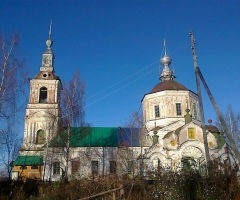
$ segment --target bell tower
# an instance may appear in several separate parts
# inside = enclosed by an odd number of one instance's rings
[[[27,105],[25,118],[24,137],[21,155],[26,155],[28,152],[28,155],[42,155],[43,151],[43,146],[46,146],[51,139],[57,134],[59,121],[61,113],[60,108],[60,93],[62,89],[61,81],[59,77],[55,75],[54,70],[54,55],[51,48],[52,44],[51,36],[52,30],[52,21],[50,24],[49,36],[46,42],[47,48],[42,56],[42,64],[40,68],[40,72],[32,79],[30,81],[30,92],[29,101]]]

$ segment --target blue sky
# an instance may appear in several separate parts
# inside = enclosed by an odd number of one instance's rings
[[[190,29],[194,31],[194,35],[197,42],[196,49],[198,57],[198,64],[221,111],[225,111],[230,104],[235,111],[240,112],[240,87],[240,61],[239,57],[240,51],[240,1],[214,0],[210,1],[198,0],[160,0],[156,1],[152,0],[145,1],[141,0],[118,0],[105,1],[97,0],[86,1],[36,0],[23,1],[0,0],[1,32],[7,34],[11,32],[18,32],[21,37],[21,54],[26,60],[30,78],[34,77],[38,73],[41,62],[41,57],[46,48],[45,42],[48,36],[49,22],[52,17],[53,23],[52,38],[54,42],[52,48],[55,55],[55,72],[64,81],[69,80],[77,69],[80,73],[81,77],[86,82],[86,120],[94,126],[123,126],[128,120],[131,113],[139,110],[143,96],[150,91],[159,81],[159,60],[162,55],[163,47],[163,40],[166,39],[169,53],[173,60],[171,66],[175,70],[176,80],[191,90],[197,92],[196,87],[189,33]],[[211,118],[215,122],[216,116],[202,86],[204,108],[206,121]]]

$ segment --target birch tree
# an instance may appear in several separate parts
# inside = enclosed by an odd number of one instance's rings
[[[21,141],[20,137],[17,132],[14,132],[9,126],[8,129],[1,132],[2,134],[2,145],[0,153],[1,159],[0,161],[2,164],[3,169],[2,170],[3,175],[8,177],[8,181],[9,180],[11,179],[12,169],[12,162],[17,158],[19,149],[20,149],[21,145]]]
[[[227,125],[229,129],[232,134],[232,137],[235,142],[238,149],[240,149],[240,112],[235,111],[231,106],[230,104],[227,109],[227,111],[225,111],[223,115]],[[222,127],[218,119],[216,124],[220,131],[222,130]]]
[[[71,160],[70,149],[70,137],[72,133],[71,130],[72,127],[87,127],[90,125],[85,122],[84,101],[85,89],[85,84],[83,80],[81,80],[78,72],[75,72],[73,78],[68,82],[63,83],[63,89],[61,97],[62,117],[62,124],[63,126],[62,131],[63,133],[61,137],[61,145],[63,148],[63,156],[65,160],[65,177],[68,177],[69,165]],[[82,136],[83,138],[87,131],[84,131],[84,132]],[[81,139],[80,137],[79,140]]]
[[[10,112],[6,112],[6,108],[11,107],[17,104],[19,100],[19,95],[24,93],[24,85],[27,83],[26,70],[24,63],[24,60],[18,56],[19,38],[18,34],[14,34],[10,35],[7,39],[4,34],[0,35],[0,44],[1,48],[0,59],[0,114],[1,118],[4,117],[8,117],[9,113]],[[16,111],[19,111],[19,107],[15,107]]]
[[[3,164],[4,168],[7,172],[9,177],[11,172],[10,166],[9,164],[16,158],[16,153],[20,147],[19,143],[20,139],[19,124],[23,121],[22,112],[24,107],[23,106],[26,99],[24,95],[25,93],[25,86],[27,82],[27,72],[26,68],[24,64],[24,60],[19,55],[19,44],[20,40],[18,34],[12,34],[7,37],[2,33],[0,36],[0,45],[1,49],[0,56],[0,136],[1,160]]]

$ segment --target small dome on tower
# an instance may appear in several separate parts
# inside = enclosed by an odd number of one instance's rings
[[[163,91],[168,90],[188,90],[186,87],[179,83],[175,81],[174,82],[175,75],[174,77],[174,73],[169,67],[172,61],[172,59],[171,57],[167,55],[166,42],[164,39],[164,55],[160,60],[160,62],[163,67],[162,71],[160,75],[160,78],[161,82],[156,85],[155,86],[151,91],[149,94]]]
[[[163,55],[165,56],[161,58],[160,61],[163,66],[167,66],[165,65],[169,66],[170,65],[172,61],[171,57],[167,56],[169,55]]]
[[[210,131],[212,133],[216,133],[220,132],[218,128],[216,126],[210,125],[206,125],[205,128],[206,126],[206,130]]]
[[[46,40],[46,44],[48,48],[49,50],[52,44],[52,41],[53,40],[50,39]]]
[[[161,82],[172,80],[175,78],[174,73],[169,67],[172,61],[171,57],[167,55],[166,45],[166,41],[164,39],[164,49],[165,53],[163,57],[160,60],[160,62],[163,67],[162,73],[160,74],[160,78]]]

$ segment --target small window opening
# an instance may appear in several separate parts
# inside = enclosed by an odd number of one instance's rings
[[[92,163],[92,175],[97,175],[98,173],[98,161],[94,161],[90,162]]]
[[[160,116],[160,112],[159,105],[155,105],[154,107],[155,113],[155,118],[161,117]]]
[[[37,165],[33,165],[32,167],[31,165],[31,169],[38,169],[38,166]]]
[[[44,144],[45,142],[45,134],[44,130],[38,130],[37,133],[36,143],[39,144]]]
[[[80,164],[80,161],[79,160],[76,160],[72,161],[72,174],[76,174],[78,172]]]
[[[111,173],[115,174],[116,172],[116,161],[111,161],[109,162],[110,164],[110,173]]]
[[[177,116],[181,116],[182,114],[181,107],[181,103],[176,103],[176,110]]]
[[[159,158],[155,157],[152,162],[154,163],[152,163],[154,168],[159,168],[160,166],[160,162]]]
[[[127,163],[127,170],[129,174],[133,172],[133,160],[129,160]]]
[[[54,162],[53,165],[53,175],[60,175],[60,162]]]
[[[27,169],[27,166],[20,166],[20,169],[24,170]]]
[[[47,88],[45,87],[41,87],[40,90],[39,99],[39,103],[47,103]]]

